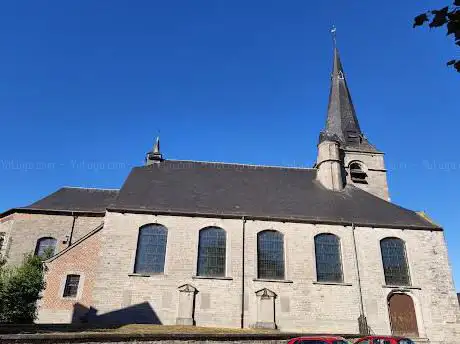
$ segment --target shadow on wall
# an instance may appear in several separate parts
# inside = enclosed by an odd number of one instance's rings
[[[148,302],[144,302],[139,304],[134,305],[107,313],[101,315],[97,315],[97,309],[91,307],[89,308],[79,303],[74,304],[72,316],[72,324],[104,324],[109,325],[136,324],[152,324],[161,325],[162,323],[154,310]]]

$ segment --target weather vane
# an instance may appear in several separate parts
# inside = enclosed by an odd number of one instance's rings
[[[336,27],[337,26],[333,25],[330,31],[332,36],[334,47],[336,46]]]

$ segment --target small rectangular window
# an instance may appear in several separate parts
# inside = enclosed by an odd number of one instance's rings
[[[63,294],[63,297],[68,297],[73,298],[77,296],[78,289],[80,277],[79,275],[67,275],[66,281]]]

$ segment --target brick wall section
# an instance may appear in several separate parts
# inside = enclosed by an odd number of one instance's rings
[[[68,215],[31,214],[21,213],[15,213],[13,222],[8,229],[9,234],[7,242],[8,250],[8,264],[17,265],[22,261],[24,254],[35,251],[37,240],[42,237],[52,237],[57,239],[58,251],[62,250],[69,245],[63,242],[70,233],[72,228],[73,217]],[[98,226],[102,221],[103,217],[98,217],[78,216],[75,222],[73,241],[74,242]],[[0,223],[0,233],[5,223],[8,228],[8,222]]]
[[[100,245],[100,230],[84,240],[80,243],[52,261],[46,264],[47,270],[45,277],[46,284],[46,288],[43,292],[43,297],[40,302],[39,307],[39,317],[38,321],[41,323],[52,322],[71,322],[74,307],[77,303],[84,307],[89,308],[93,303],[92,293],[95,279],[96,266],[99,259]],[[76,274],[80,275],[80,280],[78,293],[76,298],[63,298],[63,290],[67,274]]]

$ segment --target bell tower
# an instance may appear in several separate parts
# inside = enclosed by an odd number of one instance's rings
[[[356,114],[335,40],[335,29],[333,29],[334,50],[333,55],[333,66],[326,124],[324,129],[320,134],[318,148],[318,156],[316,166],[318,170],[317,178],[325,187],[338,192],[348,185],[353,185],[385,200],[389,201],[386,169],[384,165],[384,153],[378,150],[370,143],[361,130]],[[342,188],[338,181],[342,181]]]
[[[145,160],[145,164],[146,166],[151,165],[157,163],[159,163],[164,160],[160,150],[160,141],[159,137],[157,137],[152,150],[146,154]]]

